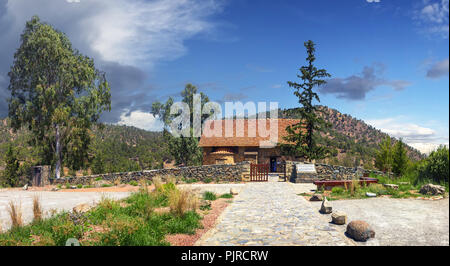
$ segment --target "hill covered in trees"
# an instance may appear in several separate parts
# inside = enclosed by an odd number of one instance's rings
[[[110,125],[106,124],[101,126],[95,126],[90,132],[92,140],[89,146],[89,156],[84,172],[97,173],[132,171],[146,169],[162,168],[164,160],[172,161],[167,145],[163,139],[162,132],[151,132],[128,126]],[[5,166],[5,155],[9,145],[12,145],[24,172],[30,165],[38,165],[43,163],[42,149],[34,148],[28,143],[32,139],[31,134],[28,130],[24,129],[14,132],[8,124],[8,119],[1,119],[0,124],[0,170]],[[71,169],[70,174],[73,174],[75,169]]]
[[[325,120],[332,126],[321,133],[319,144],[326,145],[333,149],[333,156],[322,161],[332,164],[348,166],[362,166],[368,169],[373,169],[376,153],[382,140],[389,135],[360,120],[331,108],[324,106],[320,106]],[[284,118],[299,119],[298,108],[290,109],[279,109],[279,118]],[[412,160],[419,160],[426,156],[410,146],[406,145],[407,153]],[[393,144],[397,141],[393,138]]]

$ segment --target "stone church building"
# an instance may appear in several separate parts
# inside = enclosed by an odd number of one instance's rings
[[[231,119],[233,126],[233,133],[232,137],[227,137],[222,133],[220,137],[214,136],[207,137],[204,132],[198,145],[203,148],[203,165],[222,164],[233,164],[245,161],[249,161],[253,163],[262,164],[270,164],[270,172],[277,172],[277,166],[286,160],[290,160],[294,161],[300,159],[289,156],[282,155],[279,143],[286,143],[283,137],[287,135],[286,129],[289,125],[293,125],[299,122],[299,120],[291,119],[277,119],[278,125],[278,136],[276,146],[268,148],[260,146],[261,141],[269,141],[269,136],[261,137],[258,131],[259,125],[257,124],[266,121],[266,129],[270,129],[270,119],[258,120],[254,123],[250,122],[246,119]],[[236,133],[237,125],[243,125],[243,132]],[[225,132],[226,120],[218,121],[218,123],[222,122],[222,131]],[[257,134],[248,134],[255,131]],[[205,126],[211,126],[211,124]]]

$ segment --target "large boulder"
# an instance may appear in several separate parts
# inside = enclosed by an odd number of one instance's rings
[[[420,192],[421,194],[432,195],[443,195],[445,192],[445,187],[438,185],[430,184],[426,184],[421,187]]]
[[[350,237],[358,241],[366,241],[370,238],[374,238],[375,237],[375,233],[367,222],[359,220],[357,220],[349,223],[347,226],[346,234]]]
[[[326,198],[325,196],[324,198],[320,209],[320,213],[324,214],[328,214],[332,212],[332,207],[331,205]]]
[[[310,199],[310,201],[323,201],[323,196],[320,194],[313,194]]]
[[[337,212],[333,212],[331,216],[332,218],[332,223],[339,225],[344,225],[347,221],[347,216],[344,212],[336,211]]]
[[[230,194],[233,195],[238,195],[238,193],[234,188],[230,188]]]

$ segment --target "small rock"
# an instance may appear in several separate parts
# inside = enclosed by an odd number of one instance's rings
[[[54,187],[50,190],[53,191],[59,191],[59,188],[55,187]]]
[[[73,212],[78,213],[84,213],[90,210],[92,208],[87,204],[80,204],[73,208]]]
[[[23,190],[28,190],[28,185],[27,183],[24,187],[23,185]]]
[[[332,212],[332,207],[331,205],[326,198],[325,196],[324,199],[323,199],[320,211],[320,213],[324,214],[328,214]]]
[[[333,212],[331,216],[332,218],[332,222],[335,224],[340,225],[344,225],[347,221],[347,216],[344,212],[336,211],[337,212]]]
[[[238,193],[235,189],[231,188],[230,189],[230,194],[233,195],[238,195]]]
[[[419,192],[422,194],[433,195],[443,195],[445,192],[445,187],[439,185],[427,184],[422,186]]]
[[[400,185],[408,185],[411,183],[409,182],[399,182]]]
[[[320,194],[313,194],[310,199],[310,201],[323,201],[323,196]]]
[[[346,231],[347,235],[358,241],[366,241],[370,238],[374,238],[375,236],[375,232],[373,231],[368,223],[364,221],[356,220],[358,221],[354,221],[350,222],[347,226],[347,230]]]
[[[376,193],[366,192],[366,196],[369,197],[375,197],[378,195],[374,194]]]
[[[72,186],[69,188],[73,189],[77,189],[77,186]]]
[[[399,186],[395,184],[383,184],[384,187],[389,188],[396,190],[400,187]]]

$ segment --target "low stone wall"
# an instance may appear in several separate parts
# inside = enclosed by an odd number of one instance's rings
[[[302,162],[288,161],[287,160],[286,165],[287,174],[291,182],[301,183],[302,182],[312,182],[315,180],[345,180],[358,179],[371,173],[379,175],[386,175],[386,173],[380,171],[372,170],[367,170],[360,167],[348,167],[316,163],[315,167],[317,174],[302,173],[300,174],[296,172],[295,165]]]
[[[164,183],[166,178],[170,176],[182,181],[193,180],[197,181],[232,182],[242,182],[249,175],[250,169],[250,162],[242,162],[237,164],[227,165],[212,165],[196,166],[175,168],[167,169],[147,170],[135,172],[129,172],[94,175],[78,177],[72,177],[62,178],[58,180],[54,180],[53,184],[71,184],[75,185],[80,184],[88,184],[99,178],[106,181],[113,182],[120,177],[121,183],[127,183],[131,181],[138,181],[142,179],[151,180],[155,177],[160,177]]]

